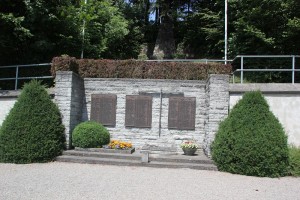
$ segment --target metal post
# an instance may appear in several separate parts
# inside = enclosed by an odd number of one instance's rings
[[[16,66],[16,72],[15,85],[15,90],[17,90],[18,86],[18,78],[19,66]]]
[[[233,84],[235,84],[235,74],[233,72]]]
[[[227,64],[227,48],[228,50],[227,45],[228,40],[227,33],[227,25],[228,27],[227,22],[227,18],[228,4],[228,0],[225,0],[225,31],[224,29],[225,33],[224,35],[225,39],[224,37],[225,43],[225,49],[224,54],[225,64]]]
[[[292,58],[292,84],[294,84],[295,80],[295,55],[293,55]]]
[[[243,83],[243,74],[244,62],[244,58],[245,57],[241,56],[241,69],[240,67],[241,73],[241,78],[240,76],[241,80],[241,83]]]
[[[162,110],[162,94],[163,96],[162,92],[162,88],[160,91],[160,106],[159,121],[159,138],[161,135],[161,124]]]
[[[86,23],[84,19],[83,21],[82,36],[82,44],[81,55],[81,59],[83,59],[84,55],[84,46],[85,32],[85,23]],[[87,4],[87,0],[85,0],[85,6]]]

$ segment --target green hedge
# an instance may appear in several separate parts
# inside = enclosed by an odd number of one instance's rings
[[[214,141],[212,145],[212,157],[216,164],[219,170],[234,173],[253,176],[263,176],[274,177],[286,175],[288,171],[289,161],[287,137],[282,126],[274,115],[269,109],[269,107],[261,92],[255,91],[257,92],[248,92],[244,94],[242,99],[234,106],[229,115],[220,125]]]
[[[227,65],[214,63],[208,64],[201,63],[183,62],[160,62],[132,60],[104,60],[82,59],[76,60],[75,58],[66,56],[52,58],[52,67],[51,71],[53,76],[55,76],[56,71],[72,71],[79,74],[82,78],[128,78],[151,79],[168,79],[191,80],[203,80],[207,78],[209,74],[230,74],[232,70],[231,65]]]
[[[40,85],[40,82],[34,80],[25,85],[20,96],[7,116],[2,125],[0,131],[0,162],[17,163],[48,162],[52,160],[57,156],[61,154],[65,146],[64,127],[62,124],[61,117],[58,107],[51,100],[44,86]]]
[[[56,73],[56,71],[72,71],[76,73],[78,73],[78,64],[75,57],[70,57],[66,55],[67,56],[55,57],[53,58],[51,62],[51,73],[54,77]]]
[[[289,154],[290,170],[289,168],[290,172],[290,175],[295,176],[300,176],[300,147],[292,146],[290,146],[289,149]]]

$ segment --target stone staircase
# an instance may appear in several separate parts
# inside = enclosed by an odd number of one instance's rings
[[[187,168],[201,170],[212,170],[216,171],[217,167],[212,163],[214,162],[205,156],[202,150],[198,150],[194,156],[188,156],[181,154],[175,154],[172,151],[169,155],[167,152],[162,153],[152,152],[147,152],[147,162],[143,161],[143,157],[145,156],[145,152],[139,150],[132,153],[133,154],[114,153],[102,151],[102,152],[89,151],[79,150],[68,150],[63,152],[63,155],[56,158],[56,161],[61,162],[83,163],[94,164],[116,165],[121,166],[142,166],[146,167],[169,168]]]

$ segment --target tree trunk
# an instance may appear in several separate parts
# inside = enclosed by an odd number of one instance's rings
[[[150,5],[150,1],[148,0],[145,2],[145,8],[146,6],[144,15],[145,25],[147,25],[149,24],[149,15]]]
[[[161,22],[159,26],[159,29],[156,41],[155,46],[153,53],[153,59],[172,59],[174,56],[176,48],[175,47],[175,42],[173,30],[173,26],[174,26],[172,17],[167,14],[163,16],[161,16]]]

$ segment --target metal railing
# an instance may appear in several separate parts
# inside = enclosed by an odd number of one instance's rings
[[[51,79],[54,77],[52,76],[45,76],[27,77],[19,77],[19,70],[20,68],[31,67],[42,67],[49,66],[52,64],[50,63],[43,63],[41,64],[36,64],[20,65],[2,66],[0,66],[0,70],[6,68],[14,68],[16,69],[15,73],[15,77],[7,78],[0,78],[0,81],[13,80],[15,80],[15,90],[19,89],[18,88],[18,81],[21,80],[41,79]]]
[[[205,64],[216,62],[229,63],[233,61],[233,60],[216,59],[209,59],[203,58],[205,59],[172,59],[156,60],[146,60],[144,61],[151,62],[188,62],[203,63],[207,63]]]
[[[236,73],[240,72],[240,83],[243,83],[244,79],[244,72],[291,72],[292,76],[292,80],[291,81],[294,85],[295,81],[295,74],[296,72],[300,72],[300,69],[296,69],[296,58],[300,58],[300,55],[237,55],[233,60],[211,59],[181,59],[159,60],[147,60],[145,61],[166,62],[193,62],[204,63],[221,62],[225,64],[226,63],[233,63],[239,60],[240,60],[240,69],[236,69],[232,74],[233,79],[233,83],[235,83],[235,79]],[[278,58],[290,58],[291,60],[291,68],[277,69],[253,69],[245,68],[245,58],[251,58],[249,59],[260,58],[271,58],[269,59]],[[18,88],[18,84],[19,80],[42,79],[51,79],[54,77],[52,76],[20,77],[19,74],[19,70],[20,68],[31,67],[44,67],[49,66],[52,64],[50,63],[44,63],[40,64],[17,65],[5,66],[0,66],[0,70],[6,68],[15,68],[15,77],[5,78],[0,78],[0,81],[15,80],[14,87],[16,91]]]
[[[298,55],[239,55],[235,57],[232,62],[234,62],[239,59],[240,59],[240,69],[235,70],[232,74],[233,76],[233,83],[235,83],[235,74],[236,72],[240,72],[240,83],[243,83],[244,77],[244,72],[291,72],[292,74],[292,79],[291,81],[293,85],[295,82],[295,72],[300,72],[300,69],[296,69],[296,58],[299,58],[300,56]],[[291,68],[287,69],[245,69],[244,66],[245,68],[244,64],[245,58],[271,58],[269,59],[278,58],[291,58]]]

